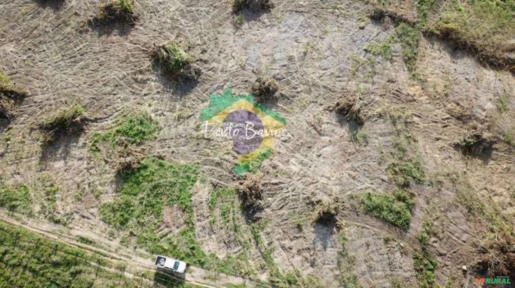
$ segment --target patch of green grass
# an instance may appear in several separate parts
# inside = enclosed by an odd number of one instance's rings
[[[425,181],[425,173],[422,164],[416,160],[408,159],[408,160],[391,163],[387,168],[389,175],[391,181],[400,187],[409,187],[413,181],[415,184],[423,184]]]
[[[338,252],[337,264],[339,272],[340,272],[339,277],[340,286],[343,287],[356,288],[360,288],[362,287],[359,283],[357,275],[353,272],[355,264],[355,257],[350,255],[349,255],[347,247],[348,238],[346,236],[342,231],[338,236],[338,241],[341,247]]]
[[[152,57],[155,64],[159,66],[163,72],[167,74],[176,75],[181,73],[187,66],[191,64],[191,56],[176,43],[172,43],[157,47],[152,53]]]
[[[164,161],[153,158],[149,158],[144,160],[138,168],[122,175],[122,184],[120,188],[118,197],[112,202],[102,205],[100,209],[100,215],[104,221],[118,228],[125,228],[129,227],[134,228],[143,225],[148,227],[158,225],[162,217],[162,213],[164,205],[171,206],[176,205],[186,213],[191,214],[193,211],[191,197],[191,189],[196,182],[197,170],[195,167],[183,165],[174,165]]]
[[[55,223],[64,223],[65,221],[58,215],[57,206],[57,196],[59,189],[48,175],[44,175],[39,177],[37,182],[38,186],[37,188],[38,192],[41,192],[41,197],[39,214]]]
[[[509,37],[515,34],[515,27],[513,19],[515,8],[515,1],[511,0],[494,0],[488,1],[470,0],[464,1],[452,0],[446,2],[442,9],[439,19],[434,28],[437,32],[444,37],[450,38],[466,47],[472,47],[476,49],[478,53],[488,57],[499,55],[503,53],[501,47],[506,47]]]
[[[103,133],[98,133],[94,134],[92,139],[91,150],[97,153],[100,149],[98,144],[105,142],[109,143],[113,147],[118,144],[125,143],[136,145],[142,144],[144,142],[155,138],[160,129],[157,121],[152,118],[149,114],[142,112],[122,117],[114,127]]]
[[[394,39],[395,38],[391,37],[384,41],[379,43],[375,42],[369,43],[365,49],[365,51],[375,56],[380,56],[385,59],[391,61],[393,56],[392,46],[394,42]]]
[[[130,13],[130,14],[134,13],[134,11],[133,0],[116,0],[116,3],[120,10],[126,13]]]
[[[8,76],[7,75],[0,71],[0,87],[8,87],[12,85],[10,80]]]
[[[0,207],[6,208],[10,211],[28,214],[32,213],[32,199],[30,190],[27,186],[23,185],[10,186],[0,181]]]
[[[397,37],[401,43],[403,60],[408,70],[412,76],[416,76],[416,66],[418,55],[418,48],[420,37],[420,32],[416,29],[409,25],[405,23],[400,23],[395,29]]]
[[[368,193],[364,195],[361,200],[363,207],[367,213],[393,225],[398,227],[406,232],[409,227],[411,219],[411,212],[415,205],[414,198],[410,193],[404,190],[396,190],[393,195],[385,194],[376,194]]]
[[[438,263],[432,254],[429,248],[429,241],[431,233],[430,229],[430,225],[428,222],[424,222],[422,231],[417,237],[421,248],[415,252],[413,256],[415,272],[417,273],[417,277],[419,284],[420,288],[429,288],[438,287],[436,280],[435,273]]]
[[[436,1],[437,0],[416,0],[415,3],[417,9],[417,13],[420,20],[419,20],[421,25],[425,25],[426,22],[432,8]]]
[[[51,287],[149,287],[145,283],[134,279],[128,279],[119,274],[95,267],[90,263],[96,263],[103,266],[112,264],[103,259],[86,253],[82,250],[48,240],[29,231],[0,223],[0,287],[32,287],[36,288]]]
[[[239,225],[236,219],[238,210],[235,204],[237,197],[236,193],[234,189],[223,188],[214,190],[210,195],[208,205],[212,213],[214,213],[216,208],[218,208],[219,215],[213,215],[211,219],[215,223],[217,216],[221,217],[222,221],[224,225],[228,225],[232,223],[234,228],[235,232],[238,230],[237,225]]]
[[[513,131],[508,131],[503,134],[503,140],[512,146],[514,146],[515,148],[515,136],[514,138],[515,132]]]
[[[474,189],[470,184],[464,183],[458,183],[456,190],[456,198],[457,202],[467,209],[468,213],[478,219],[482,219],[486,220],[489,225],[491,230],[497,232],[504,232],[510,235],[513,233],[513,228],[502,218],[502,214],[494,205],[494,203],[486,204],[487,202],[481,199],[474,190]]]
[[[203,266],[207,263],[207,256],[196,241],[193,206],[191,196],[191,190],[197,179],[198,169],[192,166],[171,164],[165,161],[153,158],[144,159],[138,168],[128,171],[121,175],[121,185],[116,198],[111,202],[101,205],[99,212],[102,220],[120,230],[129,231],[135,236],[138,246],[145,248],[152,253],[170,255],[192,264]],[[174,235],[165,238],[159,237],[156,233],[163,220],[163,210],[165,206],[177,206],[184,214],[184,227]]]
[[[509,95],[506,93],[505,93],[497,99],[496,104],[497,110],[501,113],[507,112],[508,110],[509,99]]]

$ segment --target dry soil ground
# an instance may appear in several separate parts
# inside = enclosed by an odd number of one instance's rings
[[[36,183],[41,175],[49,176],[59,188],[56,211],[71,218],[68,226],[118,241],[116,234],[98,215],[98,206],[110,200],[116,195],[115,170],[105,161],[91,156],[88,150],[91,135],[107,128],[129,108],[147,111],[158,121],[161,128],[159,136],[139,148],[147,155],[160,155],[171,162],[198,165],[201,177],[193,189],[196,237],[204,251],[223,257],[247,249],[248,264],[256,279],[267,280],[271,268],[259,244],[243,248],[231,231],[211,222],[213,216],[208,206],[209,196],[216,187],[231,187],[238,184],[231,170],[237,158],[228,141],[202,136],[199,114],[208,104],[210,94],[228,88],[246,94],[259,73],[273,77],[279,83],[279,100],[272,108],[287,119],[287,134],[276,141],[272,157],[259,169],[264,193],[264,209],[260,214],[262,245],[270,251],[274,264],[284,273],[298,269],[304,277],[312,273],[324,287],[348,287],[355,282],[364,287],[416,286],[418,282],[413,255],[422,248],[417,238],[426,223],[432,223],[429,244],[430,253],[439,263],[435,273],[437,284],[460,287],[471,281],[474,271],[462,272],[462,266],[472,267],[481,259],[480,247],[507,229],[512,240],[515,221],[515,147],[499,139],[492,147],[493,151],[482,159],[464,156],[454,145],[475,131],[486,131],[498,139],[515,129],[514,79],[510,73],[484,67],[469,54],[436,39],[421,37],[417,67],[418,79],[413,78],[402,60],[401,44],[392,42],[392,60],[366,53],[365,48],[372,43],[382,43],[395,34],[395,27],[367,20],[372,7],[358,1],[277,1],[274,9],[261,15],[248,15],[239,28],[234,25],[235,18],[227,1],[137,0],[135,8],[141,17],[134,28],[112,26],[92,29],[86,22],[96,14],[99,1],[67,0],[60,8],[29,1],[0,0],[0,67],[16,84],[29,92],[29,97],[16,109],[16,117],[0,136],[0,176],[8,185]],[[359,198],[367,192],[384,193],[397,189],[388,175],[388,165],[396,161],[398,144],[408,138],[407,151],[422,164],[425,174],[423,183],[411,185],[410,189],[417,197],[409,228],[405,232],[363,212]],[[177,85],[157,75],[151,65],[149,54],[153,46],[175,39],[188,43],[203,72],[197,84]],[[67,140],[43,154],[37,124],[56,110],[74,103],[82,103],[92,121],[79,139]],[[356,141],[349,125],[330,110],[341,99],[358,99],[365,122]],[[321,204],[330,202],[337,206],[338,227],[313,222],[314,212]],[[243,234],[251,235],[251,227],[238,215]],[[508,97],[502,114],[496,104],[500,97]],[[475,212],[471,207],[485,205]]]

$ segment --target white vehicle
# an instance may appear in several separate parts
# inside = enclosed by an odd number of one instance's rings
[[[162,269],[171,272],[183,274],[185,273],[187,267],[186,263],[175,259],[164,257],[166,256],[157,256],[155,264],[156,265],[158,269]]]

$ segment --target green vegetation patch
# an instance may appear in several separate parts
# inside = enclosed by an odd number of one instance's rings
[[[341,287],[358,288],[362,287],[359,283],[358,277],[354,271],[355,261],[355,257],[349,254],[347,246],[348,239],[344,233],[340,232],[338,236],[338,241],[341,247],[338,252],[337,265],[340,273],[338,279]]]
[[[191,197],[191,189],[196,182],[197,172],[197,168],[184,165],[174,165],[164,161],[153,158],[148,158],[143,161],[137,169],[129,171],[122,175],[122,184],[117,198],[113,202],[102,205],[100,212],[102,219],[106,222],[118,228],[136,228],[141,225],[149,227],[156,228],[162,218],[163,207],[177,205],[185,212],[191,214],[193,211]]]
[[[417,59],[418,55],[418,47],[420,39],[420,32],[413,27],[405,23],[400,23],[396,28],[396,34],[401,44],[402,50],[402,54],[404,62],[408,70],[412,76],[415,76]]]
[[[137,145],[141,144],[145,141],[155,139],[157,134],[160,130],[158,122],[152,118],[148,113],[140,112],[132,115],[126,116],[119,120],[117,124],[106,132],[94,134],[92,139],[91,150],[97,153],[100,149],[99,144],[105,142],[109,143],[113,147],[121,143],[125,143]]]
[[[186,261],[191,264],[204,265],[206,261],[206,256],[195,239],[195,230],[191,190],[197,179],[198,172],[196,167],[185,165],[177,165],[153,158],[144,159],[138,168],[128,171],[121,175],[121,184],[118,195],[112,202],[103,204],[100,208],[100,217],[107,223],[121,230],[129,231],[136,236],[138,245],[148,250],[152,253],[170,255]],[[163,220],[163,210],[165,206],[178,207],[184,214],[184,226],[177,234],[167,238],[159,237],[156,233]]]
[[[217,189],[213,191],[210,195],[208,205],[212,213],[215,212],[215,209],[218,208],[219,214],[212,215],[212,222],[216,221],[216,218],[219,217],[224,225],[228,225],[232,224],[234,225],[238,225],[236,219],[240,211],[235,204],[237,198],[236,191],[233,189],[223,188],[225,189]],[[237,229],[237,227],[234,228]]]
[[[415,272],[417,273],[417,277],[419,284],[421,288],[430,288],[437,287],[435,273],[438,263],[432,254],[429,248],[429,242],[431,233],[430,229],[430,225],[428,222],[424,222],[422,232],[418,236],[418,240],[421,248],[415,252],[413,256]]]
[[[0,207],[8,209],[10,211],[28,214],[32,213],[32,200],[31,193],[28,187],[24,185],[20,185],[12,186],[6,184],[0,181]]]
[[[387,171],[389,172],[390,180],[394,183],[400,187],[409,187],[413,183],[419,184],[423,184],[425,180],[425,173],[422,165],[418,160],[408,159],[410,160],[396,162],[392,163],[387,167]]]
[[[462,1],[452,0],[446,2],[442,9],[438,22],[434,25],[434,30],[443,37],[448,38],[467,48],[471,48],[480,54],[478,58],[491,58],[502,57],[503,50],[508,49],[508,43],[511,35],[515,35],[515,23],[513,17],[515,9],[515,0],[493,0],[489,1],[473,0]],[[505,63],[504,60],[494,60],[494,63],[502,66],[510,63]]]
[[[408,230],[411,218],[411,212],[415,205],[414,196],[407,191],[403,190],[396,190],[393,195],[385,194],[377,194],[367,193],[361,200],[362,205],[367,213],[384,221],[400,228],[405,231]]]
[[[437,0],[416,0],[415,2],[417,10],[417,13],[420,19],[419,20],[421,24],[421,25],[425,25],[425,23],[426,23],[431,10],[436,1]]]
[[[129,13],[133,13],[134,11],[134,7],[133,0],[118,0],[114,2],[118,5],[119,9],[124,12]]]
[[[58,287],[139,287],[146,286],[134,279],[128,280],[122,275],[107,271],[99,267],[95,267],[90,263],[95,263],[102,266],[108,265],[107,261],[97,257],[85,254],[82,250],[48,240],[28,231],[0,223],[0,287],[31,287],[35,288]]]
[[[380,56],[385,59],[391,61],[393,57],[393,53],[392,46],[394,43],[394,37],[389,37],[388,39],[382,42],[375,42],[369,43],[366,48],[365,46],[365,51],[369,53],[374,56]]]

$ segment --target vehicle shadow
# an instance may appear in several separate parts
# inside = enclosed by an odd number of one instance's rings
[[[181,287],[183,286],[181,285],[185,283],[185,274],[180,274],[166,271],[161,269],[157,269],[154,275],[154,287]]]

